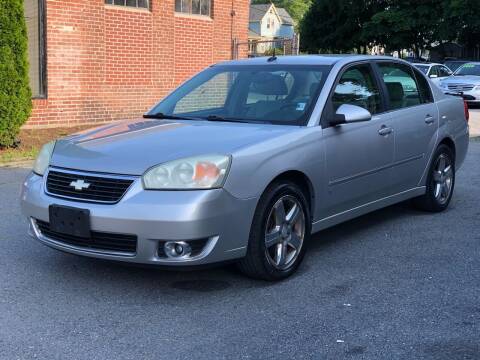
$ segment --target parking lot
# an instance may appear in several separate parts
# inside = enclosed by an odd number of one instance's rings
[[[241,276],[232,266],[192,272],[172,272],[124,266],[64,254],[45,247],[27,236],[27,224],[20,214],[18,202],[19,189],[27,169],[0,169],[0,359],[7,359],[344,359],[433,359],[437,360],[480,359],[480,141],[472,141],[466,163],[458,174],[455,194],[450,209],[445,213],[433,215],[414,210],[406,203],[390,207],[317,234],[298,274],[285,282],[275,284],[249,280]]]

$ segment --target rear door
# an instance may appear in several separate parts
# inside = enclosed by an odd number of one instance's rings
[[[387,94],[389,113],[395,135],[395,152],[393,164],[393,190],[397,193],[417,187],[427,165],[435,144],[439,120],[437,108],[433,101],[433,97],[428,82],[421,72],[406,64],[396,62],[380,61],[376,63],[376,68],[383,82],[383,86]]]
[[[391,186],[390,169],[393,160],[394,144],[392,129],[389,123],[389,115],[384,113],[384,101],[379,80],[375,75],[370,63],[362,63],[349,66],[340,73],[322,118],[323,136],[325,141],[326,159],[326,174],[328,178],[328,194],[324,204],[327,216],[333,215],[373,201],[389,195]],[[343,104],[349,104],[359,106],[369,110],[373,117],[370,121],[332,126],[328,126],[328,120],[332,118],[336,111]]]

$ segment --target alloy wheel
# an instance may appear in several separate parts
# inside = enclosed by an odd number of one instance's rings
[[[286,270],[292,266],[300,253],[304,242],[305,234],[305,215],[301,203],[294,197],[290,195],[285,195],[278,200],[273,206],[267,219],[265,234],[266,257],[270,264],[278,270]]]
[[[454,171],[452,162],[449,156],[443,153],[438,157],[435,165],[434,170],[433,178],[434,186],[433,185],[434,196],[437,202],[442,205],[448,202],[452,189],[453,185],[453,181]]]

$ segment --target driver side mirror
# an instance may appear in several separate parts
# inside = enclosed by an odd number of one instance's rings
[[[361,107],[354,105],[347,104],[343,104],[337,109],[334,119],[329,123],[333,126],[343,124],[361,122],[370,121],[373,115],[367,110]]]

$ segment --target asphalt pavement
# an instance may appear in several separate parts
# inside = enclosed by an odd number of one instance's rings
[[[458,174],[455,193],[450,209],[444,213],[434,215],[413,210],[407,202],[378,211],[315,235],[303,265],[297,275],[282,283],[267,283],[244,278],[232,266],[192,272],[174,272],[124,266],[65,254],[46,247],[27,236],[27,221],[21,217],[18,203],[19,189],[27,169],[0,169],[0,359],[285,359],[433,359],[437,360],[480,359],[480,141],[471,142],[467,161]]]

